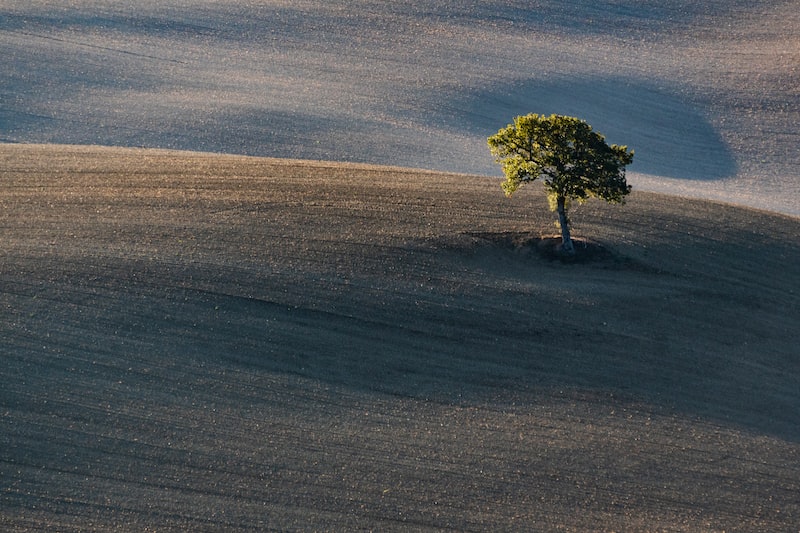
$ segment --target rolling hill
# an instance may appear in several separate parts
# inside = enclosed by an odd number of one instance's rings
[[[800,521],[800,363],[797,348],[800,219],[731,205],[635,191],[624,207],[589,202],[572,214],[584,251],[583,260],[564,264],[545,253],[554,224],[542,191],[532,186],[507,200],[495,178],[380,166],[87,146],[0,144],[0,380],[0,525],[5,531],[446,530],[792,531]]]

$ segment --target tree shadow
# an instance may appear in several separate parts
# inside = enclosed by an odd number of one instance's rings
[[[703,114],[702,110],[673,91],[647,83],[620,77],[567,77],[541,80],[532,79],[500,84],[466,94],[458,101],[454,126],[482,136],[489,136],[508,123],[516,116],[531,113],[572,115],[587,121],[611,143],[629,146],[636,154],[630,171],[673,178],[697,180],[717,180],[734,176],[737,172],[737,165],[732,152],[719,133]]]

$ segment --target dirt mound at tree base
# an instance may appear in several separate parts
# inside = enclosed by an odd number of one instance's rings
[[[547,263],[553,262],[568,265],[584,265],[588,267],[608,269],[657,270],[650,266],[615,250],[606,244],[582,237],[573,237],[574,254],[563,253],[561,236],[538,236],[529,232],[468,232],[465,239],[452,247],[467,255],[480,255],[488,258],[504,256],[515,257],[523,261],[543,260]]]
[[[527,253],[534,250],[541,258],[552,260],[558,260],[565,263],[611,263],[621,259],[602,244],[581,238],[572,238],[575,250],[575,254],[568,254],[563,251],[561,237],[548,236],[542,237],[536,237],[524,232],[502,232],[500,233],[471,233],[470,235],[477,237],[489,242],[497,248],[518,253]]]

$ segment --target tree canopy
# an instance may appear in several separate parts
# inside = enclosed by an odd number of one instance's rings
[[[506,178],[501,185],[507,196],[511,196],[522,184],[542,178],[550,201],[551,209],[558,211],[562,234],[562,246],[565,253],[574,253],[569,231],[569,220],[566,213],[569,200],[584,201],[592,196],[614,203],[620,203],[631,190],[625,178],[625,166],[632,162],[634,153],[625,146],[608,145],[603,135],[596,132],[584,121],[574,117],[559,115],[543,116],[534,113],[514,118],[514,122],[488,138],[488,145],[497,162],[501,165]]]

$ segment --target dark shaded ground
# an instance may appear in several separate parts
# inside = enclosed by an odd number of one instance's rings
[[[544,197],[534,186],[507,200],[493,179],[386,168],[114,149],[0,145],[0,353],[0,526],[9,531],[174,530],[614,530],[795,531],[800,520],[800,431],[800,364],[797,353],[800,220],[700,201],[634,193],[625,207],[590,203],[573,210],[576,236],[597,252],[589,260],[569,265],[540,256],[554,225]]]

